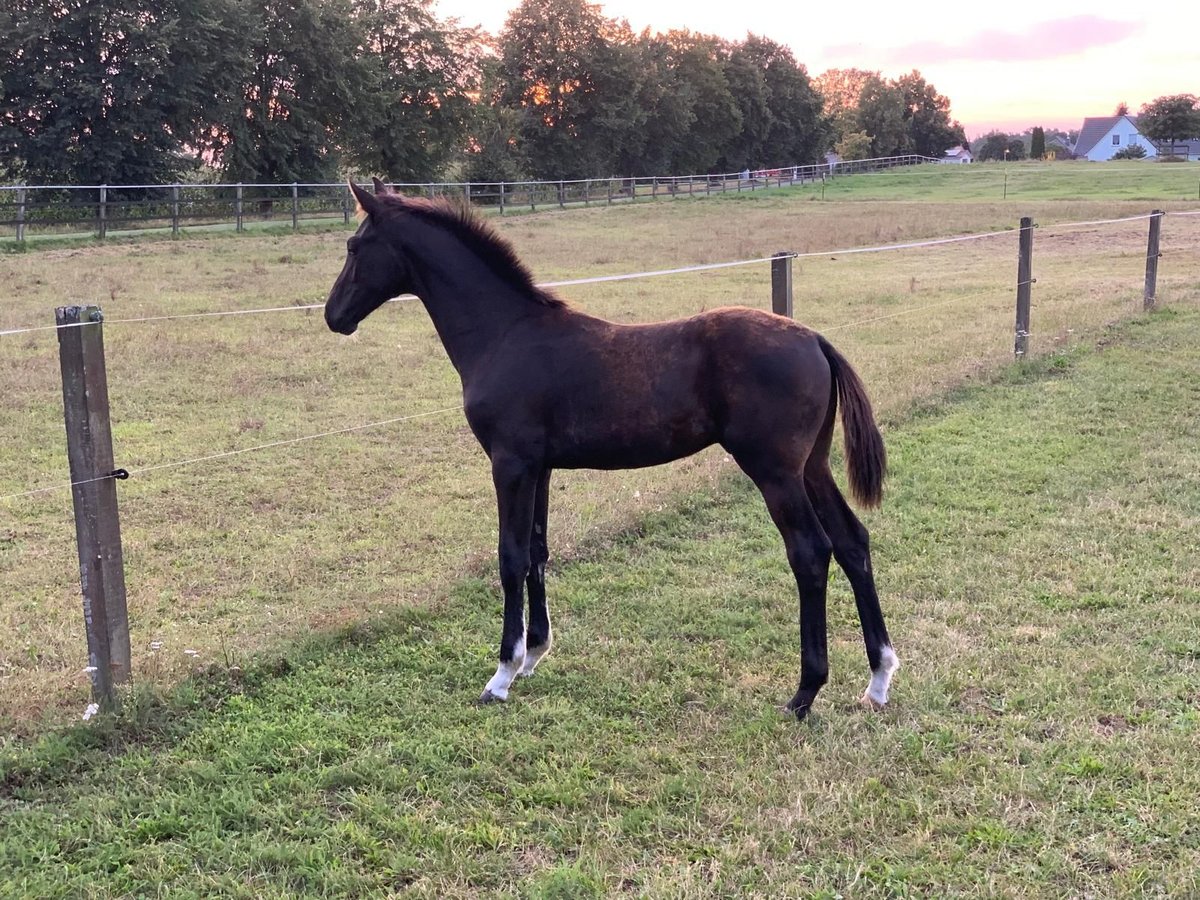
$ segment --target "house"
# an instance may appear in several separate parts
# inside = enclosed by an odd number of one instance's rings
[[[1094,161],[1106,161],[1112,159],[1116,153],[1132,145],[1140,145],[1146,150],[1146,158],[1152,158],[1158,155],[1155,145],[1138,130],[1136,117],[1125,115],[1085,118],[1074,151],[1077,158],[1084,158]]]
[[[973,156],[970,150],[960,145],[947,149],[941,162],[951,164],[965,164],[973,162]]]
[[[1200,139],[1179,140],[1170,145],[1166,142],[1161,142],[1157,145],[1159,156],[1172,156],[1182,159],[1192,161],[1200,160]]]

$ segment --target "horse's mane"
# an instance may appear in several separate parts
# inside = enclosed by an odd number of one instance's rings
[[[551,292],[536,285],[531,272],[518,256],[510,243],[502,237],[467,205],[447,199],[406,198],[398,194],[377,195],[378,200],[432,224],[442,226],[456,236],[465,246],[479,257],[493,272],[533,301],[549,307],[562,308],[567,306],[566,302]]]

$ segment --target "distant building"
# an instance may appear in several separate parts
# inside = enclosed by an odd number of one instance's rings
[[[1172,144],[1165,142],[1160,142],[1157,147],[1160,156],[1172,156],[1191,161],[1200,160],[1200,139],[1190,139],[1185,141],[1176,141]]]
[[[1146,151],[1146,158],[1154,158],[1159,154],[1155,145],[1139,131],[1136,117],[1125,115],[1115,116],[1085,118],[1074,151],[1077,158],[1084,158],[1094,161],[1110,161],[1116,153],[1130,146],[1139,145]]]
[[[970,150],[960,145],[947,149],[941,162],[951,164],[967,164],[973,162],[973,156]]]

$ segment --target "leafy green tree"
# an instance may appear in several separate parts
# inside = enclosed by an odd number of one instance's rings
[[[1200,112],[1197,97],[1191,94],[1180,94],[1159,97],[1141,107],[1138,120],[1138,129],[1154,142],[1162,145],[1162,152],[1169,153],[1177,141],[1200,137]]]
[[[363,51],[365,39],[349,0],[266,0],[251,7],[252,19],[246,28],[251,50],[241,61],[239,93],[199,142],[232,181],[280,183],[330,180],[339,174],[338,136],[354,133],[358,103],[370,90],[372,62]]]
[[[1039,126],[1033,128],[1031,139],[1030,153],[1029,154],[1032,159],[1041,159],[1045,157],[1046,153],[1046,142],[1044,129]]]
[[[765,144],[760,150],[759,165],[772,168],[794,164],[814,162],[826,146],[831,133],[828,121],[823,112],[823,100],[810,81],[805,67],[797,62],[789,49],[764,37],[751,34],[739,50],[763,71],[766,90],[769,121]]]
[[[1012,161],[1025,159],[1027,155],[1026,147],[1024,142],[1020,137],[1010,138],[1005,148],[1007,152],[1006,159]]]
[[[726,143],[717,166],[725,171],[739,171],[747,167],[756,168],[762,165],[762,158],[771,126],[771,114],[766,74],[753,58],[743,50],[742,45],[734,45],[726,64],[725,75],[741,121],[741,129]]]
[[[993,131],[985,135],[975,142],[975,158],[980,161],[1003,161],[1005,157],[1005,151],[1009,146],[1009,136],[1001,132]]]
[[[850,68],[846,69],[831,69],[824,72],[814,80],[814,86],[823,98],[823,109],[830,122],[832,131],[831,140],[835,142],[855,132],[858,127],[856,114],[862,89],[869,79],[881,77],[879,72]]]
[[[727,45],[718,38],[684,31],[672,31],[655,38],[665,49],[666,64],[672,75],[670,91],[681,100],[688,112],[688,129],[669,145],[667,161],[656,173],[667,172],[685,174],[710,172],[716,167],[724,149],[736,138],[742,127],[741,111],[735,99],[726,76]]]
[[[1112,159],[1122,160],[1133,159],[1144,159],[1147,155],[1147,151],[1141,144],[1132,144],[1121,148],[1120,150],[1113,154]]]
[[[521,111],[499,102],[503,90],[498,58],[494,55],[483,58],[481,66],[481,86],[479,99],[472,107],[467,126],[466,150],[462,175],[465,180],[473,182],[503,182],[528,180],[530,176],[520,148]]]
[[[239,55],[246,46],[241,3],[230,0],[7,0],[0,12],[0,158],[21,161],[22,176],[32,180],[122,184],[164,183],[175,179],[196,162],[185,150],[196,146],[194,138],[210,123],[217,107],[236,90]]]
[[[909,152],[909,137],[906,125],[904,96],[899,88],[880,77],[874,75],[863,84],[856,113],[857,129],[871,135],[871,157],[884,157]]]
[[[598,5],[578,0],[524,0],[509,16],[499,39],[501,54],[499,70],[502,83],[500,103],[520,111],[519,148],[533,175],[548,178],[576,178],[610,173],[618,155],[629,146],[632,132],[646,113],[636,106],[641,87],[631,53],[609,40],[617,25],[603,16]]]
[[[907,152],[940,159],[947,149],[965,142],[966,136],[962,126],[950,117],[950,101],[925,80],[919,71],[915,70],[897,79],[896,86],[903,99],[903,112],[907,133]]]
[[[441,177],[453,157],[463,146],[473,105],[480,92],[480,40],[477,33],[438,20],[431,11],[432,0],[354,0],[354,19],[364,39],[362,65],[363,93],[350,100],[354,113],[340,137],[343,157],[361,171],[384,175],[394,181],[428,181]]]
[[[846,161],[866,159],[871,157],[872,139],[870,135],[865,132],[852,132],[842,137],[835,146],[835,151],[839,158]]]

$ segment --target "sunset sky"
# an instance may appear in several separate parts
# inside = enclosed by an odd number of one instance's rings
[[[1013,0],[988,5],[975,1],[922,5],[864,2],[824,3],[748,0],[727,4],[704,4],[689,0],[612,0],[601,4],[607,16],[627,19],[636,30],[648,26],[657,32],[679,27],[741,40],[749,30],[786,44],[814,77],[829,68],[858,67],[894,77],[916,68],[952,101],[952,111],[973,138],[993,128],[1020,131],[1030,126],[1077,128],[1085,115],[1110,115],[1118,102],[1126,101],[1134,113],[1145,102],[1163,94],[1200,92],[1200,4],[1098,0],[1092,2]],[[517,0],[437,0],[437,12],[497,33]]]

